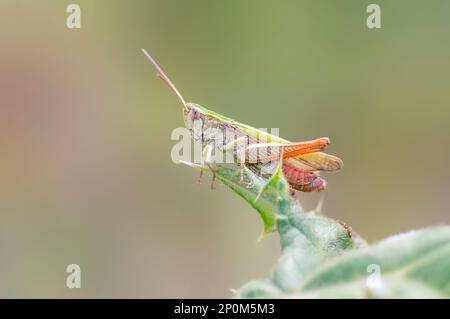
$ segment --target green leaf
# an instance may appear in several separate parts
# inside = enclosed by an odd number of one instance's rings
[[[418,231],[414,231],[390,237],[369,248],[351,252],[339,258],[329,260],[305,281],[299,289],[300,297],[304,291],[308,295],[339,297],[338,291],[344,289],[352,289],[352,297],[380,297],[384,298],[393,297],[450,297],[450,227],[436,227]],[[377,265],[381,272],[379,288],[373,289],[367,285],[367,276],[371,274],[368,270],[368,265]]]
[[[255,208],[262,218],[264,225],[262,235],[265,235],[276,230],[276,220],[277,216],[276,207],[274,203],[273,195],[268,192],[264,192],[258,197],[259,193],[264,186],[266,181],[256,175],[246,168],[244,171],[244,183],[240,183],[240,172],[241,171],[227,167],[221,166],[217,168],[216,173],[217,178],[223,182],[227,186],[243,198],[254,208]]]
[[[268,180],[258,176],[248,169],[244,169],[244,183],[240,183],[240,171],[234,167],[218,166],[215,171],[217,178],[244,199],[259,212],[264,224],[263,236],[276,229],[280,233],[283,246],[289,246],[292,242],[299,241],[297,237],[301,235],[318,254],[335,255],[347,249],[364,244],[363,240],[355,233],[350,233],[345,224],[326,217],[315,211],[305,213],[299,202],[293,199],[289,190],[289,185],[283,175],[280,165],[274,175]]]
[[[249,282],[235,292],[234,298],[450,298],[450,227],[436,227],[392,236],[372,246],[367,246],[366,242],[345,224],[322,215],[319,211],[304,212],[299,202],[292,198],[289,191],[289,185],[284,178],[280,165],[275,174],[268,180],[260,178],[249,170],[245,170],[245,184],[239,183],[240,175],[239,169],[231,167],[219,166],[215,171],[217,178],[244,199],[257,210],[264,222],[264,234],[277,229],[280,236],[281,248],[281,256],[268,277]]]
[[[286,266],[286,251],[284,250],[273,274],[264,281],[264,290],[260,286],[260,281],[253,281],[239,289],[235,294],[235,298],[386,298],[450,298],[450,227],[436,227],[390,237],[379,243],[372,246],[348,252],[342,255],[325,260],[317,266],[316,270],[301,278],[295,277],[299,270],[299,265],[292,264],[290,268]],[[297,250],[299,260],[309,261],[308,251]],[[376,286],[369,284],[370,276],[375,276]],[[379,270],[379,276],[373,273],[374,268]],[[285,281],[280,281],[277,275],[281,275]]]

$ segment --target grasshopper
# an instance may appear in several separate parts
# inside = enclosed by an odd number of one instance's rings
[[[224,152],[231,152],[234,159],[238,161],[240,166],[240,179],[243,183],[244,166],[260,175],[264,171],[269,172],[273,171],[275,161],[281,161],[284,175],[293,190],[308,192],[325,190],[326,182],[320,175],[320,171],[335,171],[341,169],[343,165],[342,160],[335,156],[322,152],[330,143],[329,138],[324,137],[309,141],[299,142],[292,142],[239,122],[207,109],[197,104],[186,101],[168,77],[154,59],[146,50],[142,48],[143,52],[157,70],[157,76],[164,81],[179,99],[183,107],[183,116],[186,127],[190,130],[192,138],[197,142],[201,143],[203,148],[202,157],[202,166],[208,166],[213,173],[213,181],[211,185],[213,187],[215,175],[214,168],[215,163],[211,161],[213,150],[216,148]],[[202,174],[201,169],[199,178],[200,182]]]

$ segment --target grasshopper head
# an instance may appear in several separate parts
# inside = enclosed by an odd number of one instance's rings
[[[199,137],[200,139],[202,132],[202,128],[206,113],[204,108],[199,105],[192,103],[186,103],[183,109],[183,114],[185,125],[193,134],[194,138]]]
[[[195,141],[203,141],[205,137],[204,134],[204,127],[206,116],[207,110],[199,105],[194,103],[185,103],[183,110],[184,123],[187,129],[191,131],[192,137]]]

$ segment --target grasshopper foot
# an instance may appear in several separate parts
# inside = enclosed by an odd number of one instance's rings
[[[296,194],[297,194],[296,190],[292,187],[290,187],[289,190],[290,194],[293,199],[296,199]]]
[[[211,186],[210,186],[212,190],[216,188],[215,187],[214,184],[216,179],[216,175],[213,171],[212,181],[211,182]]]
[[[199,176],[197,180],[197,185],[201,185],[202,181],[203,171],[201,170],[199,174]]]
[[[216,172],[215,174],[216,164],[214,163],[206,163],[209,168],[211,171],[213,175],[212,176],[211,187],[210,185],[211,189],[215,189],[215,188],[214,184],[216,179]]]

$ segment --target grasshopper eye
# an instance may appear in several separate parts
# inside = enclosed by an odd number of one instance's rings
[[[191,114],[192,120],[198,120],[200,117],[200,112],[198,110],[194,109],[192,109],[192,113]]]

